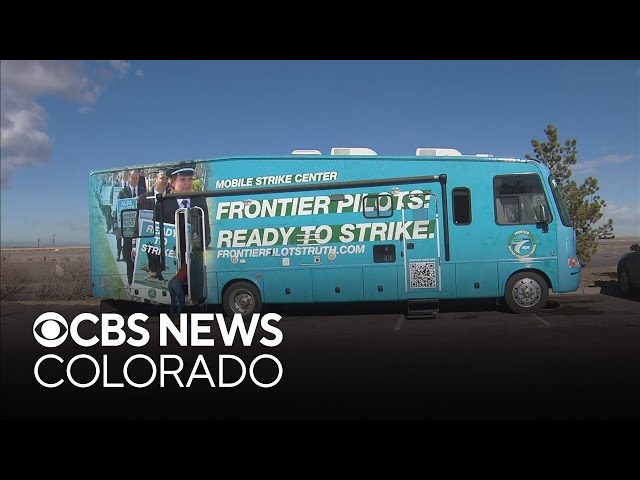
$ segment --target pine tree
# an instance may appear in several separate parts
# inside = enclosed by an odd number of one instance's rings
[[[597,179],[590,176],[580,185],[571,179],[572,173],[571,166],[577,164],[577,139],[566,140],[563,147],[558,141],[558,129],[550,123],[544,131],[547,137],[547,141],[542,143],[535,139],[531,140],[536,159],[545,163],[549,166],[565,199],[576,234],[576,241],[577,255],[582,262],[588,263],[597,249],[597,237],[602,234],[613,232],[613,220],[609,219],[605,224],[599,227],[592,226],[602,217],[606,203],[597,193],[599,188]],[[525,154],[526,159],[532,159],[531,155]]]

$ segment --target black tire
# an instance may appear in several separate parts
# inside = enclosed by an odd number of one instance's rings
[[[505,288],[505,302],[511,311],[518,314],[534,314],[541,310],[546,305],[549,294],[548,286],[545,280],[538,274],[531,272],[519,272],[512,275],[507,282]]]
[[[618,273],[618,279],[623,295],[627,297],[634,295],[634,289],[632,284],[630,275],[626,267],[622,267]]]
[[[104,299],[100,301],[100,306],[99,308],[100,314],[115,313],[120,314],[120,310],[117,305],[115,300]]]
[[[112,299],[104,299],[100,301],[100,314],[111,313],[117,314],[126,317],[136,313],[144,313],[148,315],[154,315],[154,308],[164,310],[164,306],[153,306],[149,304],[126,300]]]
[[[236,313],[240,313],[245,320],[250,320],[254,313],[260,313],[262,306],[262,301],[259,289],[253,283],[245,281],[239,281],[230,285],[225,291],[223,298],[223,308],[226,315],[232,318]]]

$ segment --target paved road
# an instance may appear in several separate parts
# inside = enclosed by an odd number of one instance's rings
[[[186,383],[199,354],[203,355],[217,387],[211,387],[206,379],[194,379],[190,388],[178,388],[173,378],[167,377],[167,385],[161,388],[158,378],[147,388],[103,388],[101,379],[94,386],[81,390],[67,382],[55,389],[42,388],[34,379],[33,367],[40,356],[52,352],[36,343],[31,331],[35,317],[46,310],[61,313],[68,321],[83,311],[99,313],[94,301],[81,305],[2,304],[1,335],[1,375],[2,418],[198,419],[379,419],[594,418],[617,419],[640,418],[640,301],[605,295],[556,295],[539,315],[516,316],[498,309],[491,302],[449,303],[435,320],[407,320],[391,307],[332,316],[327,310],[288,311],[278,325],[285,339],[277,348],[267,348],[259,345],[224,347],[217,326],[213,322],[215,347],[177,347],[175,342],[164,348],[158,347],[159,323],[153,316],[146,324],[152,340],[144,347],[79,347],[68,341],[54,351],[66,361],[83,352],[101,361],[103,353],[108,355],[108,382],[124,382],[123,365],[131,356],[143,353],[160,365],[160,354],[179,354],[185,366],[179,377]],[[235,354],[248,365],[261,353],[273,354],[283,365],[283,378],[272,388],[262,389],[253,384],[248,377],[236,388],[219,388],[218,361],[220,354]],[[140,383],[151,376],[151,367],[139,361],[129,375]],[[95,373],[80,362],[73,367],[73,376],[79,381],[88,381]],[[42,371],[45,379],[66,378],[64,366],[51,365]],[[276,368],[265,364],[255,375],[265,383],[276,378]],[[239,368],[227,368],[224,375],[228,382],[240,375]],[[97,327],[85,324],[84,336],[101,335]]]

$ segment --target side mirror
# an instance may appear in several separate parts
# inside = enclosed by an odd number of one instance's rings
[[[539,218],[540,223],[544,223],[548,224],[550,222],[551,218],[550,213],[546,205],[542,204],[540,205],[539,206]]]
[[[542,224],[542,229],[544,233],[548,233],[549,229],[548,223],[549,225],[551,218],[550,213],[547,206],[543,204],[539,204],[537,208],[537,223]]]
[[[636,252],[640,250],[640,245],[638,244],[634,244],[630,246],[630,251],[632,251]]]

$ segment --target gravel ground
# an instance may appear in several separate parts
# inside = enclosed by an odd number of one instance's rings
[[[617,274],[615,268],[594,268],[584,267],[581,273],[581,278],[580,287],[594,287],[601,286],[601,282],[617,282]]]

